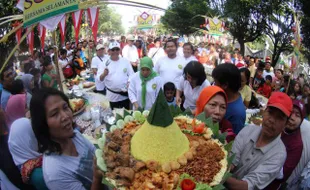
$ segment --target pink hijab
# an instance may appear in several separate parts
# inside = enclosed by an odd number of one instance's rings
[[[26,109],[26,94],[17,94],[10,96],[10,97],[7,104],[6,110],[5,110],[7,118],[7,123],[9,127],[10,127],[12,123],[16,120],[20,118],[25,117]]]

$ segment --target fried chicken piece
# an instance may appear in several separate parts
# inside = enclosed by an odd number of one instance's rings
[[[120,129],[116,129],[115,132],[114,130],[111,136],[111,141],[112,141],[117,144],[120,145],[122,145],[123,140],[122,137],[122,133]]]
[[[146,168],[146,164],[140,161],[137,161],[135,164],[134,168],[133,168],[135,172],[138,172],[143,169]]]
[[[119,167],[119,176],[122,178],[124,178],[130,181],[131,182],[133,181],[135,174],[134,170],[132,168],[126,167]]]
[[[131,186],[131,182],[129,180],[125,179],[120,179],[116,180],[116,183],[121,186],[126,186],[127,187]]]
[[[128,144],[123,144],[121,147],[120,152],[121,150],[121,153],[125,154],[129,154],[130,152],[130,145]]]
[[[119,161],[120,165],[126,167],[128,167],[130,162],[130,158],[129,154],[117,153],[116,160]]]
[[[120,146],[114,142],[112,141],[108,143],[107,144],[108,148],[113,149],[111,150],[118,151],[120,148]]]

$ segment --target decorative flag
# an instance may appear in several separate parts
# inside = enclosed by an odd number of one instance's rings
[[[75,36],[76,44],[78,43],[79,39],[79,33],[80,29],[81,21],[83,10],[79,10],[77,11],[72,13],[73,22],[75,31]]]
[[[66,17],[65,15],[59,23],[59,26],[61,38],[61,45],[63,46],[64,45],[65,37],[66,23]]]
[[[22,28],[21,28],[17,30],[15,34],[17,43],[20,44],[21,37],[22,33]],[[12,25],[14,28],[18,27],[21,23],[19,21],[15,21]]]
[[[18,0],[17,5],[16,3],[16,8],[17,8],[22,11],[24,11],[24,4],[25,0]]]
[[[27,33],[28,31],[28,30],[32,30],[28,35],[27,37],[27,41],[29,49],[29,53],[32,55],[33,55],[34,43],[34,32],[31,27],[27,28]]]
[[[46,19],[40,22],[40,24],[42,24],[47,30],[54,31],[57,27],[59,23],[65,15],[66,14],[63,14],[59,15],[52,17],[48,19]]]
[[[95,43],[97,40],[98,24],[99,12],[99,8],[97,7],[93,7],[88,9],[88,15],[90,20],[92,31],[93,36]]]
[[[43,25],[39,24],[38,27],[39,35],[41,42],[41,51],[44,52],[44,48],[45,44],[44,41],[45,43],[46,29]]]

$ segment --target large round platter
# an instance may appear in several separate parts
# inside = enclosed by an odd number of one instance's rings
[[[119,119],[115,125],[111,126],[110,130],[97,141],[100,148],[96,151],[97,163],[99,167],[105,174],[104,182],[117,189],[137,190],[158,189],[168,190],[177,189],[182,190],[186,180],[190,180],[196,187],[192,189],[202,189],[207,190],[221,183],[228,167],[227,156],[228,154],[223,145],[219,140],[212,138],[214,135],[211,129],[200,121],[186,116],[178,116],[173,119],[189,141],[189,146],[188,151],[181,155],[175,160],[163,163],[152,160],[144,161],[139,160],[131,154],[132,139],[135,134],[141,127],[147,116],[148,112],[141,113],[136,111],[132,115],[128,115],[122,119]],[[162,146],[168,146],[169,142],[164,142]],[[158,151],[154,149],[153,152],[155,155]]]

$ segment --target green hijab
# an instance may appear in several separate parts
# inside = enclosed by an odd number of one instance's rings
[[[150,70],[151,72],[149,76],[145,78],[142,75],[140,70],[140,78],[142,82],[141,84],[142,86],[142,106],[143,110],[145,108],[146,100],[146,83],[154,78],[159,75],[154,71],[153,70],[153,63],[152,59],[148,57],[145,57],[140,60],[140,69],[145,68],[151,69]]]

